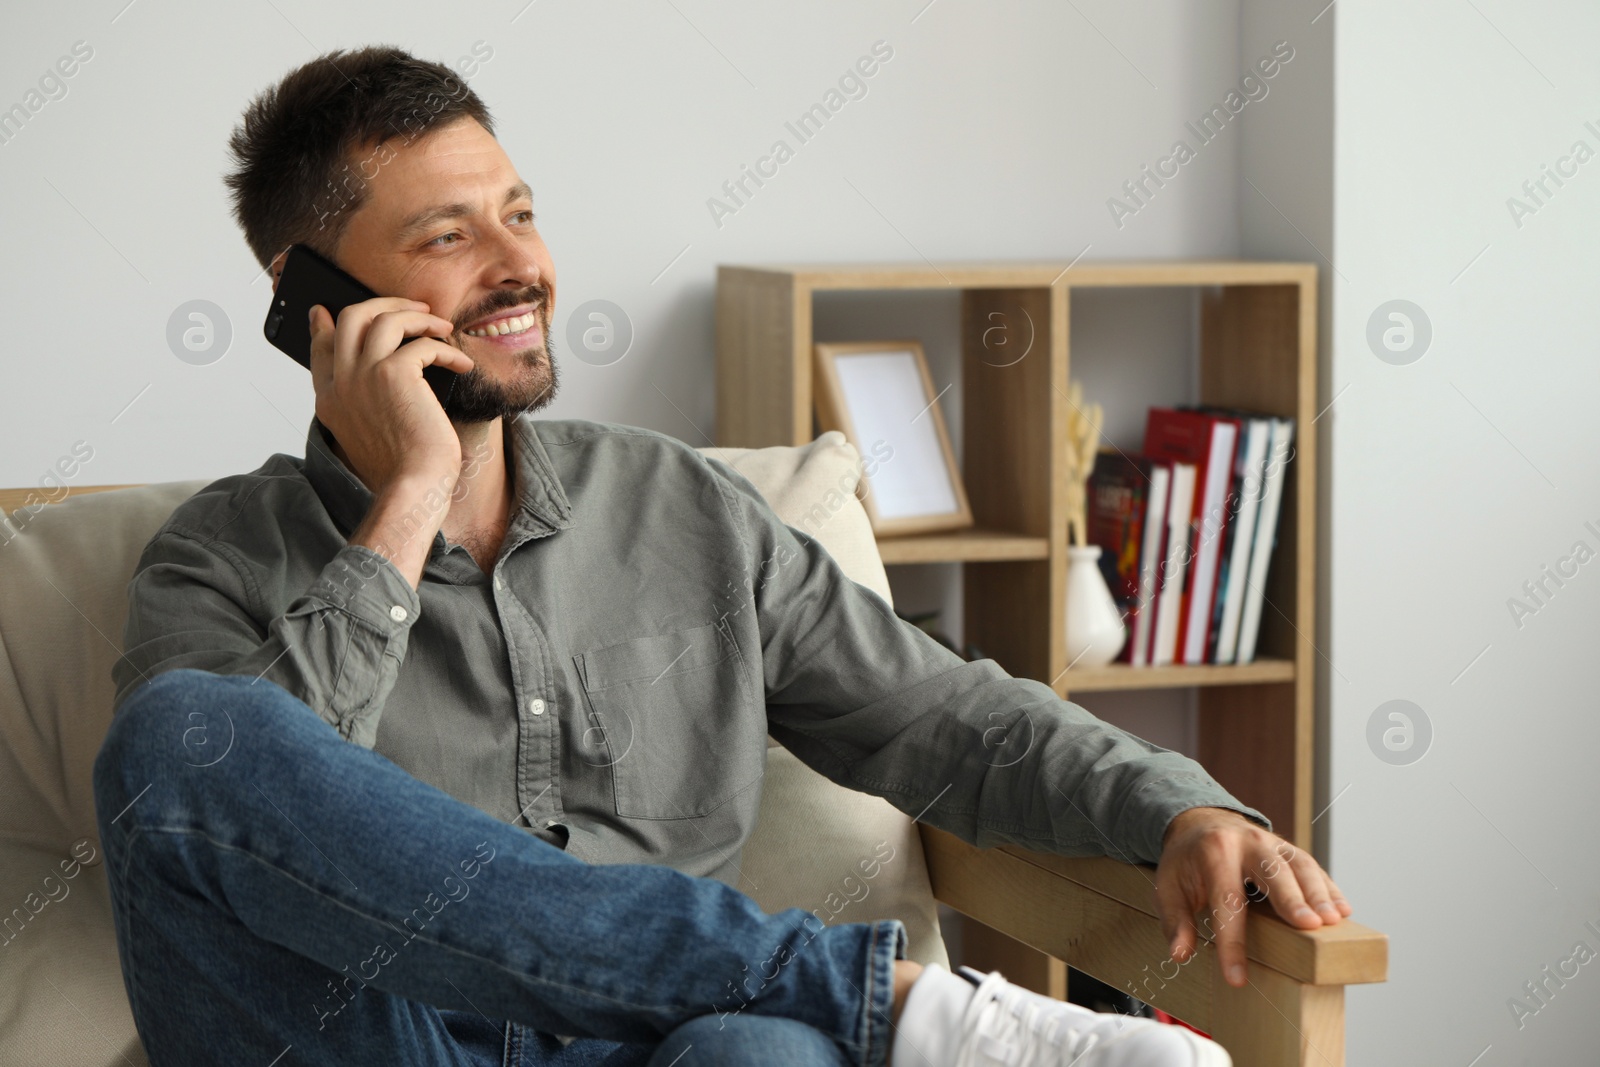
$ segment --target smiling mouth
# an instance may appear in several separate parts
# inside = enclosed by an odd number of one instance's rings
[[[520,316],[500,319],[481,327],[464,330],[464,335],[478,337],[492,337],[522,334],[532,329],[538,323],[537,308]]]

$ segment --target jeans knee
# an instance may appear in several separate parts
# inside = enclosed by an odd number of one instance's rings
[[[780,1063],[797,1067],[841,1067],[849,1062],[841,1047],[823,1032],[798,1020],[768,1016],[710,1014],[697,1017],[675,1028],[653,1054],[646,1067],[743,1067],[757,1063]]]
[[[237,720],[270,723],[283,713],[255,715],[255,707],[294,699],[278,686],[264,679],[252,685],[249,678],[186,668],[162,672],[131,691],[114,715],[94,761],[93,782],[97,811],[104,829],[153,782],[173,783],[190,777],[181,773],[191,768],[206,768],[220,762],[233,750]]]

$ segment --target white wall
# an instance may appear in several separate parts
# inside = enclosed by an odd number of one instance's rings
[[[7,106],[79,39],[95,54],[10,143],[0,144],[1,274],[13,338],[4,355],[13,400],[0,427],[0,485],[32,485],[79,439],[95,449],[76,479],[84,484],[215,476],[253,468],[274,450],[300,455],[312,404],[308,375],[260,339],[267,288],[230,218],[224,196],[225,140],[247,99],[293,66],[327,48],[388,41],[452,63],[482,40],[494,55],[470,81],[494,109],[507,150],[536,191],[536,209],[560,276],[555,339],[564,352],[566,312],[597,296],[623,306],[637,331],[630,355],[607,369],[562,359],[562,394],[548,412],[648,425],[702,445],[713,431],[711,298],[716,263],[772,260],[1075,256],[1118,257],[1231,254],[1235,249],[1233,157],[1221,150],[1196,161],[1151,207],[1117,230],[1103,203],[1235,76],[1236,3],[1168,0],[1131,9],[1113,3],[976,5],[955,0],[789,5],[678,0],[581,5],[505,0],[471,13],[434,4],[333,5],[296,0],[244,5],[108,1],[93,6],[31,5],[13,16],[0,43],[0,106]],[[737,213],[716,226],[705,202],[786,133],[784,122],[811,106],[880,38],[895,57]],[[217,302],[233,323],[231,350],[207,367],[180,362],[164,340],[168,315],[192,298]]]
[[[1579,942],[1600,953],[1600,850],[1594,848],[1600,742],[1600,562],[1583,565],[1534,615],[1515,623],[1507,602],[1581,541],[1600,552],[1599,366],[1595,328],[1595,241],[1600,223],[1600,160],[1592,160],[1518,227],[1506,202],[1580,140],[1600,153],[1600,73],[1592,62],[1600,9],[1582,2],[1480,0],[1467,4],[1343,2],[1337,11],[1333,351],[1332,467],[1331,788],[1342,795],[1330,814],[1332,860],[1362,919],[1392,934],[1392,982],[1349,993],[1352,1064],[1555,1064],[1595,1063],[1600,1035],[1600,963],[1567,966],[1577,974],[1520,1027],[1508,1005],[1540,971],[1572,956]],[[1414,301],[1432,322],[1432,346],[1409,366],[1383,363],[1366,343],[1368,316],[1391,299]],[[1398,698],[1416,703],[1434,731],[1425,757],[1404,767],[1380,762],[1367,743],[1367,722],[1379,706]]]

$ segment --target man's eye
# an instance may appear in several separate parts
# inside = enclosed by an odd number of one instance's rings
[[[524,210],[516,213],[512,216],[513,220],[521,220],[530,223],[534,222],[535,216],[531,210]]]
[[[427,246],[443,246],[450,243],[456,243],[459,239],[461,235],[452,231],[427,242]]]

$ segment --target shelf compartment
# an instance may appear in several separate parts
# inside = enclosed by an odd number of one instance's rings
[[[719,266],[716,297],[717,443],[732,446],[804,445],[813,439],[812,363],[815,295],[830,291],[933,290],[960,291],[962,468],[978,531],[880,542],[884,563],[973,562],[962,570],[965,636],[1017,678],[1052,679],[1058,693],[1194,687],[1199,703],[1199,759],[1220,783],[1268,816],[1296,845],[1311,848],[1315,673],[1315,587],[1318,277],[1315,264],[1239,261],[814,263]],[[1112,668],[1069,672],[1064,630],[1067,542],[1063,456],[1067,423],[1073,295],[1093,288],[1136,289],[1179,286],[1197,290],[1197,401],[1295,417],[1298,427],[1266,593],[1276,611],[1262,621],[1257,662],[1244,667]],[[1022,359],[996,360],[984,341],[993,327],[1019,317],[1034,330]]]
[[[1291,659],[1261,658],[1245,665],[1174,665],[1154,667],[1134,667],[1124,664],[1113,664],[1102,667],[1070,669],[1063,673],[1054,686],[1058,694],[1203,686],[1247,685],[1292,682],[1295,678],[1295,664]]]
[[[884,565],[919,563],[1042,560],[1050,558],[1049,538],[1027,536],[989,528],[973,527],[964,529],[879,538],[876,543]]]

